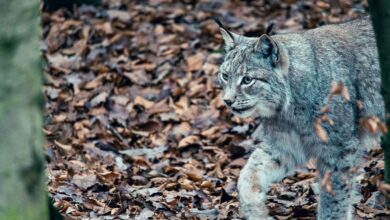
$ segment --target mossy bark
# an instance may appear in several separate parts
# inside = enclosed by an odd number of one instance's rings
[[[39,44],[39,1],[13,0],[0,0],[0,11],[2,17],[0,21],[0,122],[0,219],[15,220],[43,220],[48,219],[48,209],[47,194],[45,184],[44,169],[42,125],[42,107],[40,55]]]
[[[381,71],[382,81],[382,94],[384,98],[385,102],[385,106],[387,115],[390,113],[390,0],[368,0],[369,4],[370,12],[375,32],[377,43],[380,60]],[[384,149],[385,155],[385,182],[390,184],[390,132],[386,133],[388,134],[383,135],[382,141],[382,145]],[[388,127],[390,131],[390,120],[387,116],[386,122],[387,127]]]

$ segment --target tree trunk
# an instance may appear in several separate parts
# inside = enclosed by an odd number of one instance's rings
[[[0,193],[0,219],[21,220],[43,220],[48,219],[48,205],[44,174],[43,143],[43,137],[41,132],[42,124],[42,110],[41,77],[39,39],[39,2],[26,0],[0,0],[0,11],[2,17],[0,21],[0,96]]]
[[[369,0],[369,6],[376,37],[379,54],[381,70],[382,82],[382,91],[381,91],[385,101],[385,106],[387,115],[390,113],[390,0]],[[382,139],[382,145],[384,149],[385,159],[385,182],[390,184],[390,132],[387,132]],[[386,123],[387,126],[390,130],[390,120],[387,116]]]

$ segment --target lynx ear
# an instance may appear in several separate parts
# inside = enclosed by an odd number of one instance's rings
[[[280,61],[279,49],[276,43],[269,35],[265,34],[263,34],[257,41],[255,45],[255,50],[261,53],[264,58],[270,58],[274,66],[275,65]]]
[[[219,20],[215,18],[214,20],[218,25],[220,29],[220,31],[225,43],[225,48],[226,50],[230,50],[234,48],[237,42],[239,35],[234,33],[227,30]]]

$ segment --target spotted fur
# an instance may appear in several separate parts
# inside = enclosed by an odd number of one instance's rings
[[[379,143],[378,136],[368,132],[359,125],[359,119],[363,117],[374,116],[384,119],[384,103],[380,93],[380,72],[376,44],[369,16],[348,23],[336,25],[330,25],[303,32],[270,36],[265,34],[257,38],[248,38],[221,28],[221,32],[225,42],[226,54],[218,76],[223,92],[223,97],[233,113],[241,117],[255,117],[259,125],[252,136],[260,142],[240,175],[238,186],[242,214],[248,219],[266,219],[268,215],[265,205],[265,193],[269,184],[280,180],[310,158],[316,158],[320,181],[326,172],[332,173],[329,179],[332,193],[322,189],[319,196],[318,219],[352,219],[353,167],[358,166],[361,156],[365,152],[367,143]],[[328,104],[329,116],[335,124],[321,123],[329,138],[329,143],[323,142],[315,132],[314,122],[322,115],[321,109]],[[341,96],[334,96],[329,103],[328,96],[333,82],[342,82],[348,90],[350,95],[349,101]],[[356,107],[357,100],[364,103],[363,109]]]

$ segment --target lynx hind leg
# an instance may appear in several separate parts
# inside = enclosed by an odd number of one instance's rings
[[[325,178],[330,178],[327,180],[325,180],[325,185],[323,185],[320,193],[320,197],[318,211],[318,220],[337,220],[341,219],[352,220],[353,218],[353,203],[356,202],[354,198],[356,196],[353,188],[353,176],[340,172],[333,172],[327,177],[325,177],[329,174],[324,174]],[[324,177],[320,179],[322,185],[324,182]]]
[[[333,120],[334,125],[323,123],[322,125],[327,131],[329,142],[319,147],[321,153],[317,155],[317,159],[321,188],[318,209],[318,220],[326,220],[353,219],[353,208],[352,204],[353,190],[354,169],[359,162],[361,153],[360,141],[356,134],[358,127],[356,127],[356,115],[354,103],[345,101],[343,96],[334,96],[329,104],[329,117]],[[351,94],[351,100],[356,100],[354,93],[353,88],[349,87]]]
[[[320,174],[319,177],[321,187],[318,210],[318,220],[337,220],[342,219],[351,220],[353,219],[354,207],[353,205],[359,201],[358,192],[356,191],[358,188],[358,182],[356,178],[358,172],[356,172],[356,165],[359,155],[356,151],[344,145],[344,151],[342,150],[337,154],[332,155],[327,155],[327,158],[321,158],[318,162],[318,166]],[[358,145],[358,140],[352,140],[347,143],[349,144]]]
[[[266,194],[268,186],[273,182],[280,180],[287,174],[288,169],[287,165],[277,159],[274,158],[268,153],[259,148],[257,148],[250,157],[247,163],[241,172],[238,182],[238,186],[240,207],[242,215],[246,217],[247,220],[272,219],[273,218],[268,217],[268,211],[265,204],[266,200]]]
[[[377,51],[375,50],[368,50],[364,52],[359,54],[359,56],[356,56],[357,86],[357,90],[358,94],[357,98],[360,102],[359,112],[359,116],[362,117],[376,116],[383,120],[385,116],[384,106],[384,102],[383,98],[381,94],[381,82],[379,62],[376,55]]]

